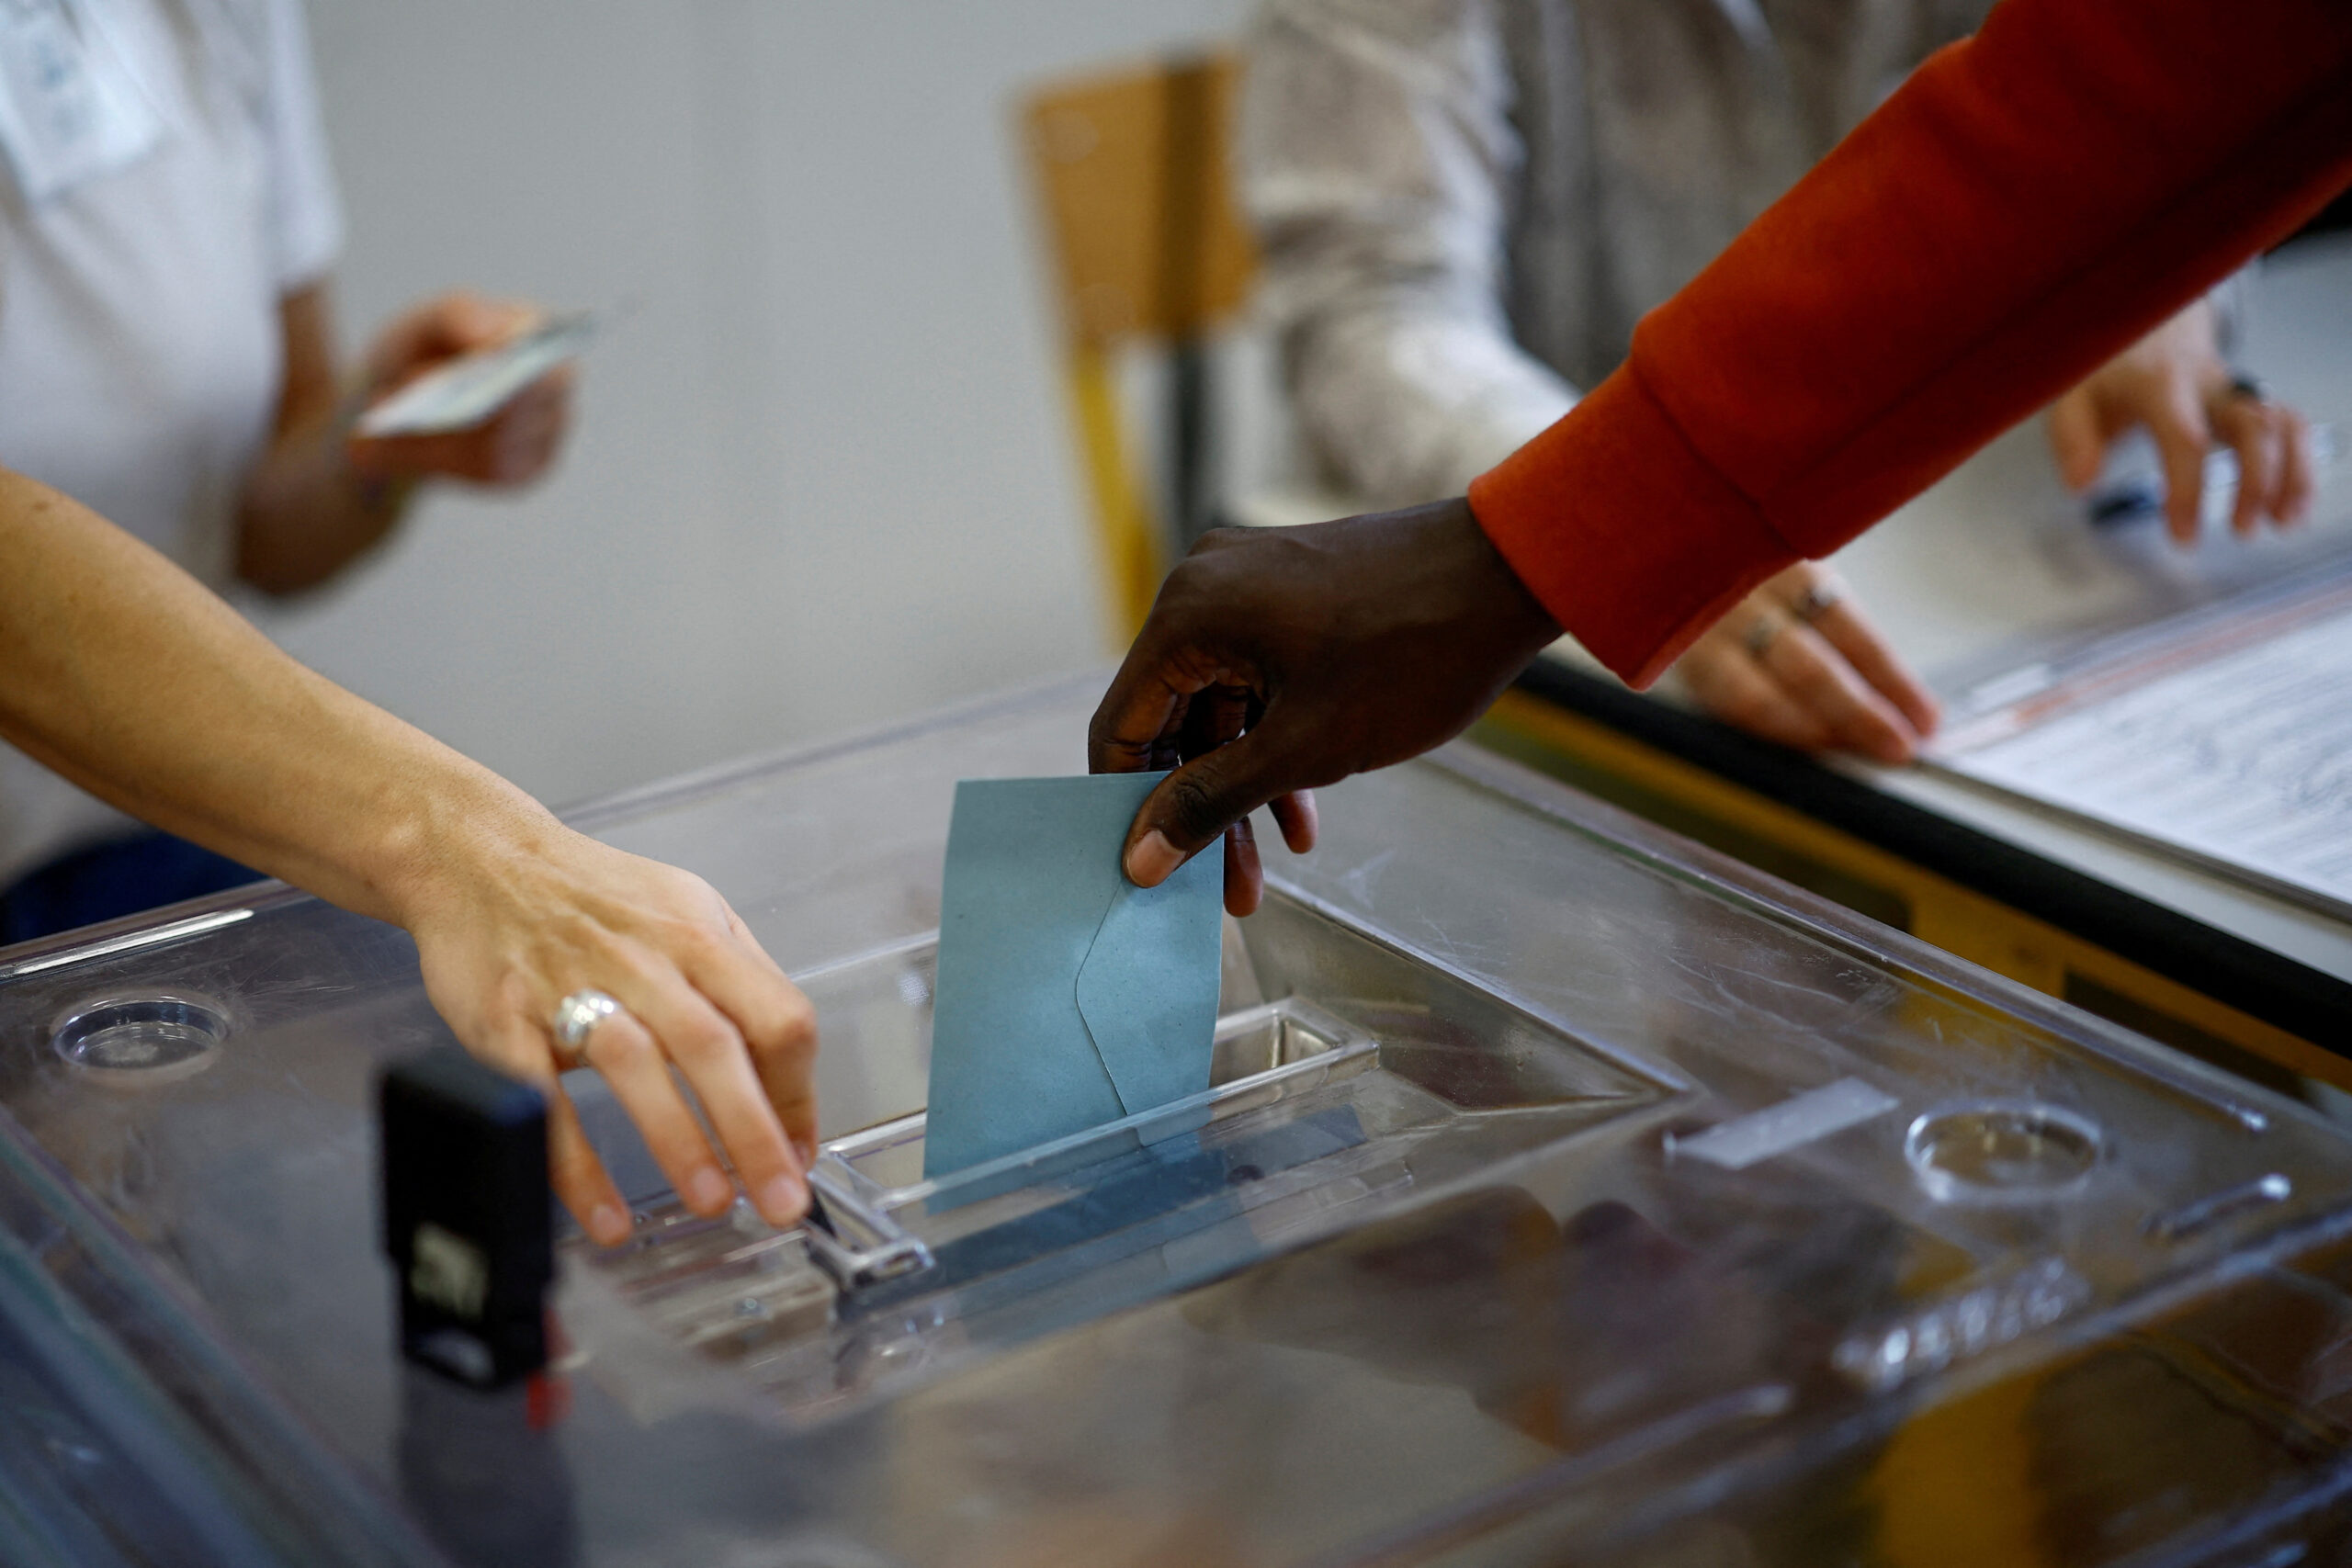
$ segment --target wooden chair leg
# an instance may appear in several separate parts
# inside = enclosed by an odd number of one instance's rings
[[[1081,342],[1069,351],[1067,373],[1099,535],[1114,650],[1122,652],[1144,623],[1167,567],[1159,529],[1131,460],[1108,355],[1101,346]]]

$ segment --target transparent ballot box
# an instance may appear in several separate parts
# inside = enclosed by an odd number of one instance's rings
[[[1267,908],[1227,927],[1213,1084],[1202,1096],[933,1181],[921,1173],[939,880],[954,781],[1077,771],[1094,683],[1016,694],[865,739],[686,779],[575,814],[592,832],[709,876],[813,999],[821,1023],[819,1215],[791,1231],[683,1211],[593,1076],[567,1084],[638,1215],[632,1240],[601,1251],[567,1228],[559,1246],[556,1362],[538,1384],[483,1395],[400,1359],[378,1232],[371,1084],[379,1066],[445,1040],[400,932],[268,888],[0,953],[0,1555],[76,1562],[718,1564],[762,1568],[1423,1564],[2244,1564],[2334,1561],[2352,1545],[2352,1140],[2294,1106],[1464,748],[1327,791],[1316,853],[1272,860]]]

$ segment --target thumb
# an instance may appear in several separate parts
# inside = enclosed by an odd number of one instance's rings
[[[1267,747],[1262,728],[1226,746],[1190,761],[1161,782],[1146,800],[1131,827],[1124,864],[1128,875],[1138,886],[1157,886],[1194,854],[1216,842],[1230,825],[1292,787],[1272,777],[1276,758]]]
[[[2076,492],[2087,489],[2096,480],[2104,457],[2105,441],[2092,397],[2078,389],[2062,397],[2051,409],[2048,432],[2063,481]]]

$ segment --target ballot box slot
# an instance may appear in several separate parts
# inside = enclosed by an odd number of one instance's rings
[[[1670,1082],[1322,909],[1278,893],[1250,921],[1228,923],[1207,1089],[1174,1102],[934,1179],[923,1177],[923,1088],[936,969],[935,933],[892,941],[802,974],[824,1038],[830,1131],[809,1174],[812,1212],[799,1227],[771,1232],[744,1206],[715,1221],[685,1213],[598,1083],[578,1085],[583,1122],[639,1214],[639,1235],[611,1254],[568,1237],[568,1268],[591,1270],[629,1314],[671,1343],[729,1365],[799,1414],[820,1413],[930,1370],[977,1344],[1016,1341],[1209,1280],[1393,1207],[1432,1201],[1500,1158],[1594,1134],[1635,1138],[1645,1114],[1679,1099]]]
[[[1309,1004],[1291,998],[1220,1019],[1213,1043],[1211,1087],[1205,1092],[1027,1149],[933,1180],[921,1177],[924,1113],[919,1111],[826,1144],[819,1168],[836,1164],[855,1174],[887,1208],[925,1203],[942,1207],[1044,1179],[1215,1121],[1244,1113],[1374,1066],[1378,1046],[1369,1035]]]

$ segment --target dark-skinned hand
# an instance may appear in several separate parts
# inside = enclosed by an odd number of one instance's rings
[[[1421,754],[1462,732],[1561,630],[1491,545],[1463,499],[1295,528],[1212,531],[1172,572],[1089,728],[1091,772],[1177,770],[1150,794],[1135,820],[1124,852],[1126,873],[1138,886],[1156,886],[1193,854],[1225,836],[1227,908],[1238,917],[1255,911],[1262,895],[1262,870],[1247,817],[1267,805],[1294,853],[1312,849],[1317,829],[1311,789]]]

